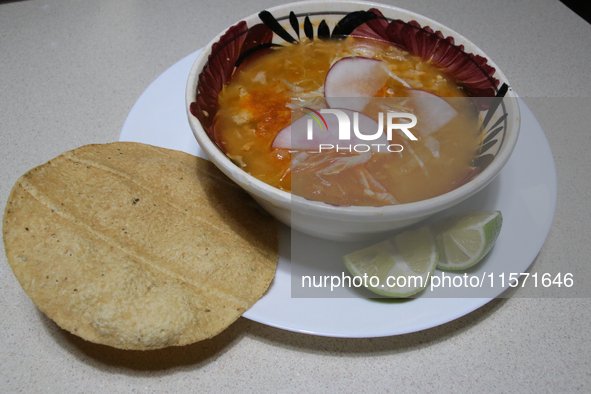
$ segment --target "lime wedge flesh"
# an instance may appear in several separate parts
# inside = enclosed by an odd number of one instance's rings
[[[490,251],[500,232],[503,219],[500,211],[469,211],[442,220],[434,224],[432,228],[435,235],[439,259],[436,268],[447,270],[461,270],[466,269],[478,263]]]
[[[437,251],[434,237],[429,227],[423,227],[417,230],[402,233],[372,246],[349,254],[343,257],[346,267],[353,276],[364,278],[368,289],[380,295],[390,297],[407,297],[417,293],[425,288],[437,264]]]

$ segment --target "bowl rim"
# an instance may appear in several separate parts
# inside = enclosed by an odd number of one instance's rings
[[[215,36],[202,50],[192,65],[186,85],[186,108],[189,124],[198,143],[213,163],[229,177],[251,194],[264,200],[271,201],[273,205],[302,212],[310,212],[323,217],[333,217],[348,218],[357,220],[365,218],[369,221],[389,221],[393,215],[398,219],[412,218],[419,214],[426,215],[442,211],[470,197],[482,189],[494,179],[509,159],[517,142],[520,126],[520,112],[517,97],[511,87],[504,98],[511,98],[513,127],[507,129],[505,141],[492,162],[472,180],[457,188],[443,194],[427,199],[403,204],[380,206],[341,206],[308,199],[274,187],[256,178],[234,164],[211,139],[198,120],[190,113],[190,104],[195,101],[199,75],[207,63],[212,47],[230,27],[241,21],[247,22],[258,19],[258,12],[232,24]],[[470,40],[441,23],[417,13],[391,5],[365,1],[335,0],[322,1],[309,0],[289,3],[266,9],[273,14],[307,6],[330,8],[342,6],[360,6],[364,9],[373,8],[401,14],[401,19],[407,21],[418,20],[422,27],[429,25],[432,29],[441,31],[447,36],[452,36],[457,44],[468,45],[466,52],[480,55],[486,58],[489,65],[495,68],[494,76],[502,82],[508,83],[507,78],[495,62]]]

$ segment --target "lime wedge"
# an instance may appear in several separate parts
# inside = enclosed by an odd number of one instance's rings
[[[343,260],[350,273],[355,277],[361,278],[370,290],[380,295],[391,297],[407,297],[417,293],[425,288],[437,264],[437,251],[434,237],[429,227],[423,227],[417,230],[402,233],[382,242],[344,256]]]
[[[439,257],[437,268],[447,270],[460,270],[468,268],[479,262],[490,251],[500,232],[503,219],[500,211],[486,212],[469,211],[442,220],[431,226],[435,235]]]

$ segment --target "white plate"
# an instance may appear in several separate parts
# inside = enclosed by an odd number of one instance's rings
[[[430,328],[458,318],[478,308],[503,292],[504,288],[497,284],[494,294],[487,293],[486,298],[438,298],[438,289],[426,292],[422,297],[406,302],[389,303],[361,298],[291,298],[291,246],[306,243],[306,250],[321,251],[324,259],[343,255],[342,244],[320,240],[295,233],[290,237],[289,228],[281,227],[280,257],[276,276],[269,290],[244,316],[257,322],[297,332],[336,337],[374,337],[403,334]],[[504,218],[503,230],[495,246],[484,262],[471,271],[469,275],[494,274],[525,271],[539,252],[548,234],[554,214],[556,201],[556,173],[552,154],[542,129],[527,106],[521,100],[522,120],[521,134],[513,156],[497,178],[481,192],[453,209],[453,211],[472,209],[489,210],[501,210]],[[184,102],[186,79],[199,50],[172,66],[154,81],[136,102],[123,126],[119,140],[141,142],[205,157],[194,138],[187,121]]]

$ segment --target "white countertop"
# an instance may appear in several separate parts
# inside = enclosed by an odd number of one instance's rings
[[[589,298],[522,298],[496,299],[476,311],[442,326],[406,335],[368,339],[327,338],[284,331],[241,318],[218,337],[189,346],[148,352],[128,352],[88,343],[64,331],[38,311],[20,287],[1,252],[0,265],[0,392],[331,392],[341,391],[422,392],[589,392],[591,388],[591,302]],[[171,65],[204,45],[224,27],[250,14],[283,3],[276,0],[234,0],[217,2],[136,0],[114,2],[65,0],[0,2],[0,196],[2,209],[14,182],[28,170],[64,152],[86,144],[116,141],[129,111],[146,87]],[[591,111],[591,26],[556,0],[516,1],[497,0],[383,1],[437,20],[472,40],[499,65],[540,122],[553,151],[558,177],[558,201],[553,227],[532,268],[590,263],[591,181],[585,170],[589,167]],[[576,277],[578,283],[585,283],[590,277]]]

